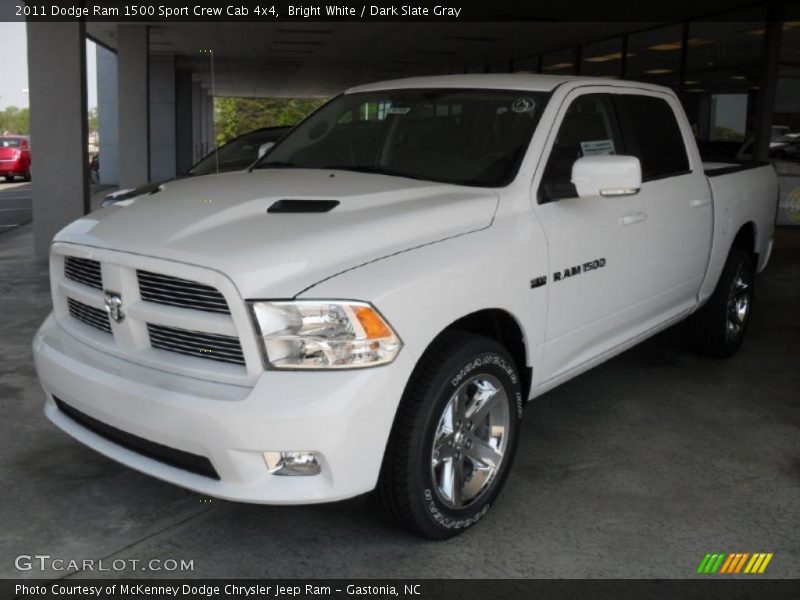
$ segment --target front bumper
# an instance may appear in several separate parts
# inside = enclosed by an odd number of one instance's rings
[[[54,424],[81,442],[115,460],[149,475],[213,497],[246,502],[276,504],[297,504],[336,501],[374,490],[397,405],[413,365],[408,352],[401,352],[392,365],[358,370],[314,372],[264,371],[253,387],[214,383],[146,367],[99,352],[66,334],[50,315],[37,332],[33,345],[37,372],[47,396],[45,413]],[[115,443],[76,422],[57,407],[54,396],[76,410],[104,424],[156,444],[208,458],[219,476],[218,480],[171,466]],[[264,451],[317,451],[322,456],[320,475],[293,478],[268,473]]]

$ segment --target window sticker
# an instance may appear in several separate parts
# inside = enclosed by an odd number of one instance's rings
[[[404,115],[411,111],[411,107],[392,107],[388,109],[387,114],[392,115]]]
[[[512,110],[517,113],[525,113],[534,110],[536,103],[532,98],[528,97],[520,97],[513,102],[512,106]]]
[[[615,155],[615,149],[613,140],[609,139],[603,139],[605,140],[584,141],[580,142],[582,156],[611,155]]]

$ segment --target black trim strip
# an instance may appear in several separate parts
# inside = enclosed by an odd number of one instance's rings
[[[177,468],[220,481],[219,475],[208,458],[176,449],[144,439],[116,428],[87,415],[68,405],[55,396],[53,398],[59,410],[78,424],[98,435],[118,445],[152,459]]]
[[[772,163],[765,161],[748,161],[721,167],[719,167],[705,170],[704,172],[707,177],[714,177],[767,166]]]

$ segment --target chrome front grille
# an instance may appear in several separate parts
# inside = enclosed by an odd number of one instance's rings
[[[148,323],[147,325],[152,347],[177,353],[229,363],[244,365],[245,361],[239,340],[235,337],[187,330]]]
[[[56,242],[51,256],[54,314],[65,331],[99,351],[144,366],[179,375],[239,386],[254,384],[264,367],[247,308],[233,282],[209,268],[151,257],[99,248],[91,248]],[[119,302],[120,313],[115,313],[105,307],[113,301]]]
[[[71,298],[67,298],[69,312],[72,317],[90,326],[110,334],[112,333],[109,317],[105,310],[100,309],[89,306]]]
[[[230,310],[224,296],[215,288],[207,285],[179,278],[141,270],[137,270],[140,294],[143,300],[155,303],[215,313],[230,314]]]
[[[72,280],[97,289],[103,289],[100,263],[98,261],[74,257],[66,257],[64,263],[64,273],[67,278]]]

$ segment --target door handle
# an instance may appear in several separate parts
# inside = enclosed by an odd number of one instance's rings
[[[706,205],[710,203],[710,198],[703,198],[701,199],[694,199],[690,201],[690,207],[694,208],[698,208]]]
[[[646,213],[639,211],[623,214],[618,220],[621,226],[626,226],[645,221],[647,217]]]

